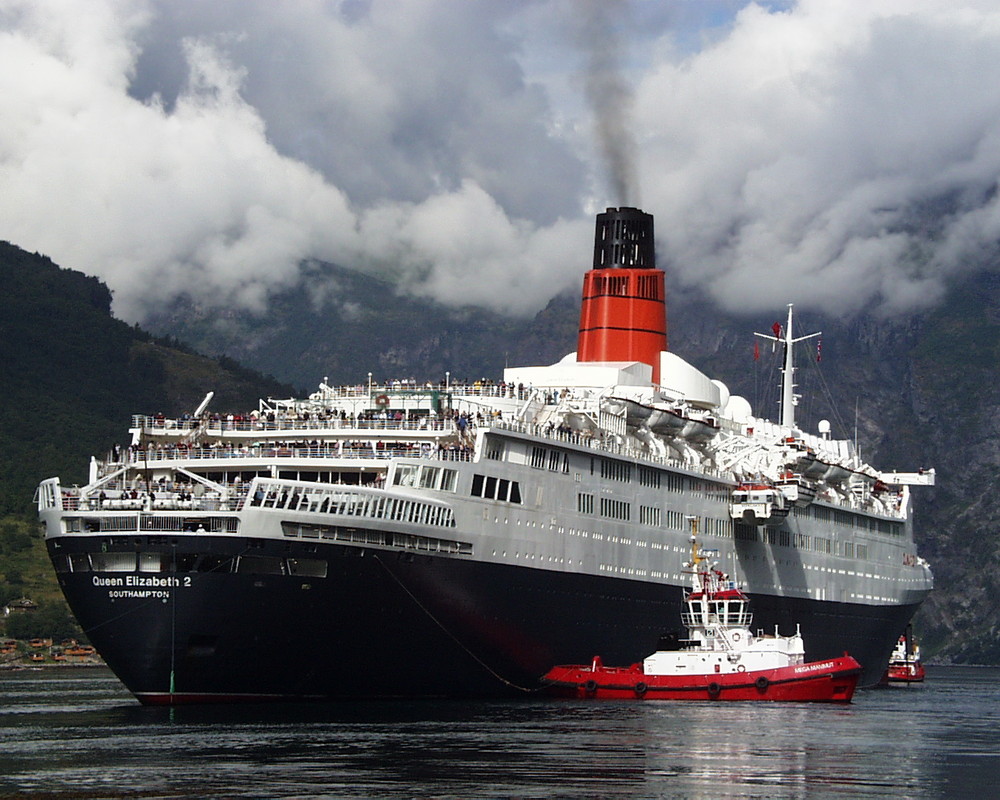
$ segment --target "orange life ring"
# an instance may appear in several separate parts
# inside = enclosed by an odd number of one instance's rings
[[[384,394],[379,394],[375,399],[376,404],[380,407],[384,408],[389,405],[389,399],[388,395]]]

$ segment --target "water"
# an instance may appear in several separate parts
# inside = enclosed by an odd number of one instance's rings
[[[992,795],[1000,778],[1000,669],[929,668],[926,684],[858,692],[851,706],[753,703],[532,701],[518,702],[401,702],[160,709],[141,708],[110,673],[102,669],[55,669],[0,674],[0,798],[295,798],[650,798],[937,798]]]

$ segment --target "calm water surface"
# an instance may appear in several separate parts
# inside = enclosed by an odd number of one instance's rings
[[[533,700],[522,702],[419,702],[162,709],[141,708],[110,673],[102,669],[61,669],[0,673],[0,798],[53,798],[603,798],[648,797],[705,798],[938,798],[1000,796],[1000,669],[929,668],[925,685],[858,692],[851,706],[750,703],[597,702]]]

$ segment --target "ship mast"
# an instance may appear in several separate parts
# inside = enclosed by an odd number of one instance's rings
[[[786,325],[782,331],[780,324],[775,323],[774,336],[760,333],[754,333],[759,337],[784,344],[784,355],[782,373],[781,425],[791,430],[795,428],[795,416],[794,409],[798,396],[794,394],[795,385],[794,380],[794,366],[793,345],[798,342],[819,336],[823,332],[816,332],[797,338],[793,337],[793,304],[789,303]]]

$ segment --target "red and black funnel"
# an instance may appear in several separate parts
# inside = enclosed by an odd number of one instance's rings
[[[585,273],[576,360],[583,362],[636,361],[648,364],[653,368],[653,383],[659,383],[659,353],[667,349],[667,336],[664,273],[655,266],[653,216],[633,207],[611,208],[597,215],[593,269]]]

